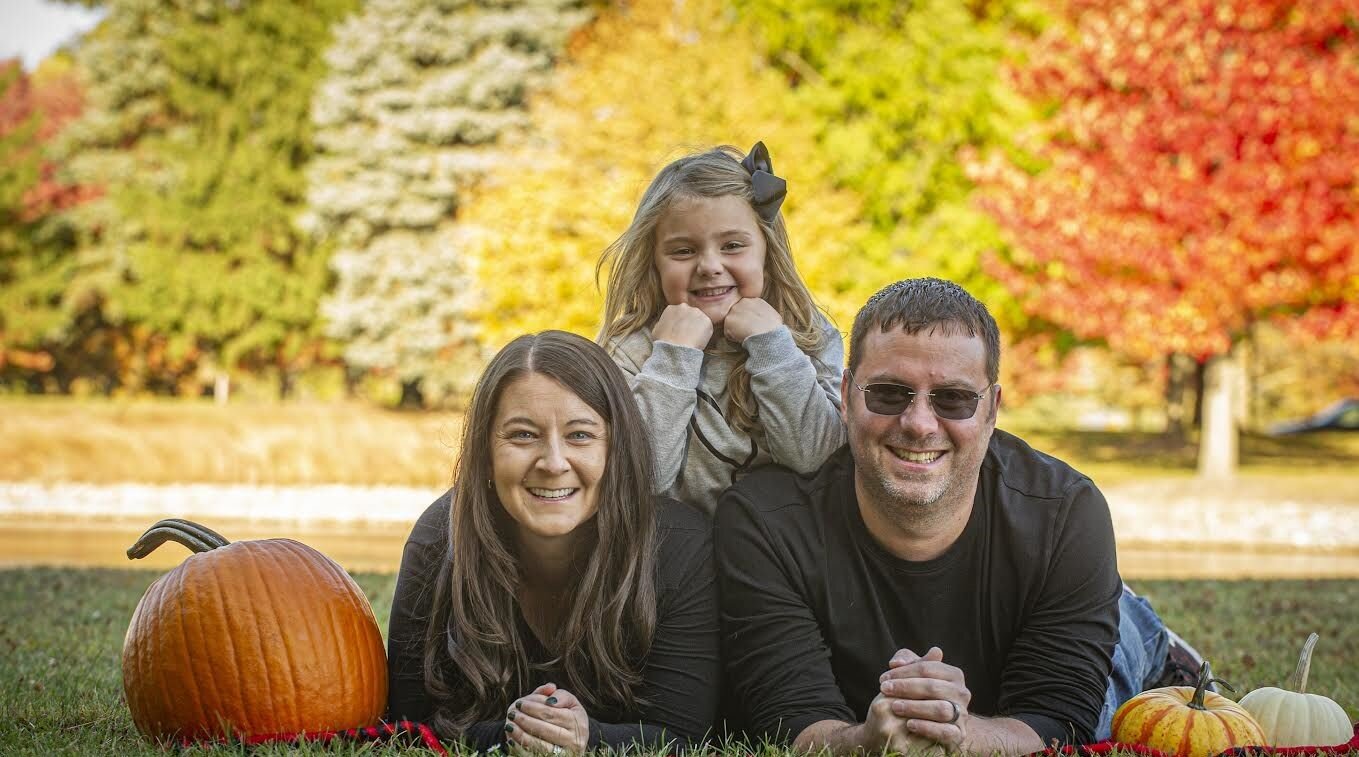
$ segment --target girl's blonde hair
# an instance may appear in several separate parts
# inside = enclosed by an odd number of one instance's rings
[[[609,269],[604,322],[598,341],[607,348],[612,341],[655,323],[666,306],[654,260],[655,232],[660,218],[680,199],[738,196],[753,203],[752,176],[742,164],[743,153],[733,147],[724,145],[676,160],[663,168],[645,191],[630,226],[603,253],[596,268],[596,280],[607,265]],[[796,270],[782,214],[776,214],[771,222],[755,214],[766,244],[763,298],[781,315],[799,349],[814,359],[827,340],[815,301]],[[733,426],[748,433],[756,426],[758,410],[751,390],[745,350],[722,339],[710,354],[736,354],[736,363],[728,380],[728,417]]]

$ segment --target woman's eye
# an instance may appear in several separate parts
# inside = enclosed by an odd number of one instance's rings
[[[680,248],[671,251],[670,254],[673,257],[686,257],[694,253],[691,248]]]
[[[596,437],[589,432],[583,431],[575,431],[568,434],[568,439],[575,441],[587,441],[592,440]]]
[[[509,433],[509,438],[513,440],[530,440],[534,438],[534,435],[530,432],[526,430],[517,430]]]
[[[738,242],[729,242],[723,246],[723,250],[736,250],[744,248],[745,244]]]

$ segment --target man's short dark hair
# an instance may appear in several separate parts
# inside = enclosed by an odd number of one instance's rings
[[[935,278],[916,278],[899,281],[885,287],[872,296],[857,314],[852,328],[849,361],[850,370],[855,370],[862,359],[863,343],[870,329],[875,328],[883,332],[899,326],[911,335],[939,325],[963,328],[969,336],[982,338],[986,352],[986,371],[989,384],[994,384],[998,381],[1000,352],[999,330],[995,320],[983,304],[956,283]]]

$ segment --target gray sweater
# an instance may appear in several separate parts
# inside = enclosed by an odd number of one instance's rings
[[[799,472],[814,472],[847,438],[839,411],[843,348],[840,334],[825,320],[826,345],[814,359],[798,349],[787,326],[747,338],[741,345],[748,352],[747,367],[758,409],[758,424],[752,436],[733,428],[725,416],[728,398],[727,379],[735,363],[736,355],[712,355],[691,347],[653,341],[649,327],[610,341],[605,347],[618,365],[629,375],[634,395],[650,428],[657,480],[655,492],[697,505],[712,514],[719,494],[752,468],[773,461]]]

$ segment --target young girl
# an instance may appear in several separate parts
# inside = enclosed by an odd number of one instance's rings
[[[795,268],[780,207],[786,183],[774,175],[767,150],[758,142],[747,157],[727,146],[681,158],[666,166],[650,184],[628,229],[605,252],[599,267],[611,264],[600,342],[626,373],[650,430],[657,477],[656,491],[700,506],[711,513],[721,492],[753,467],[772,462],[810,473],[847,440],[839,413],[842,337],[818,309]]]

